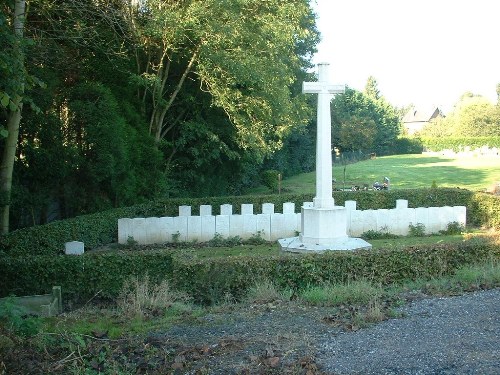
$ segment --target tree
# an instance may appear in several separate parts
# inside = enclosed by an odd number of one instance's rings
[[[380,97],[380,92],[378,88],[378,84],[376,80],[373,76],[369,76],[366,83],[364,91],[364,94],[371,98],[377,101]]]
[[[451,136],[460,137],[500,136],[500,110],[498,106],[491,103],[488,99],[481,96],[466,92],[461,96],[459,100],[455,105],[453,110],[447,117],[432,122],[421,131],[421,135],[425,137]]]
[[[201,1],[167,2],[156,0],[141,1],[128,4],[127,21],[137,46],[135,53],[137,64],[136,82],[142,84],[144,91],[140,94],[144,101],[144,108],[150,119],[150,132],[158,142],[172,134],[174,129],[189,120],[190,115],[186,101],[190,97],[181,95],[188,80],[194,80],[202,90],[210,94],[213,104],[224,111],[236,130],[238,144],[243,148],[255,148],[267,153],[279,146],[281,138],[292,125],[305,122],[303,97],[291,97],[290,87],[295,81],[295,72],[302,62],[295,53],[298,42],[316,37],[309,28],[304,27],[303,19],[310,16],[311,10],[307,1],[277,1],[207,0]]]
[[[13,171],[18,139],[26,77],[26,70],[24,62],[24,29],[26,5],[25,0],[16,0],[12,9],[7,3],[3,5],[3,11],[0,20],[1,38],[5,42],[6,49],[2,54],[1,70],[6,74],[0,83],[0,104],[6,112],[6,124],[7,134],[3,148],[3,153],[0,165],[0,191],[2,203],[2,211],[0,215],[1,226],[0,230],[3,235],[9,232],[9,218]],[[10,26],[10,30],[6,29],[5,25]]]
[[[401,132],[401,126],[399,117],[394,108],[381,97],[377,99],[347,87],[345,94],[336,96],[332,102],[332,138],[334,146],[338,147],[343,151],[353,151],[376,152],[380,154],[386,154],[390,153],[394,142]]]

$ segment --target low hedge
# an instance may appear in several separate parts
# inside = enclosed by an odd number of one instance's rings
[[[327,282],[342,282],[363,278],[386,284],[417,278],[428,278],[450,273],[464,265],[500,256],[499,246],[485,240],[472,240],[456,245],[429,246],[416,248],[347,252],[330,252],[323,254],[298,255],[286,253],[279,256],[210,258],[202,260],[184,259],[182,252],[176,253],[170,250],[135,252],[114,251],[109,253],[99,252],[87,253],[81,256],[66,256],[0,257],[0,297],[12,293],[19,295],[39,294],[50,291],[52,285],[61,285],[65,298],[86,300],[96,295],[108,298],[116,298],[124,282],[132,276],[143,276],[147,274],[152,280],[169,279],[174,287],[188,293],[199,303],[210,304],[218,302],[229,294],[239,300],[257,280],[267,279],[275,281],[279,286],[299,290],[307,286]]]
[[[303,202],[312,201],[313,194],[284,194],[280,195],[200,198],[170,199],[153,201],[149,203],[92,214],[18,230],[0,238],[0,258],[2,253],[13,256],[24,255],[55,255],[64,253],[64,243],[71,241],[83,241],[87,250],[117,241],[117,222],[119,218],[134,217],[177,216],[179,205],[191,205],[193,215],[199,214],[199,205],[211,204],[216,215],[220,205],[227,203],[233,204],[233,212],[238,214],[242,203],[253,203],[257,213],[263,203],[274,203],[276,212],[280,212],[284,202],[294,202],[298,213]],[[346,200],[356,200],[358,209],[364,210],[369,209],[394,208],[396,199],[408,199],[410,207],[448,206],[461,205],[466,206],[468,211],[467,217],[468,223],[476,226],[483,225],[500,229],[500,198],[482,193],[474,193],[465,189],[433,188],[429,189],[404,189],[385,191],[334,192],[335,203],[342,206]]]
[[[214,259],[195,261],[177,262],[173,269],[172,279],[177,288],[191,294],[197,302],[209,304],[216,303],[229,294],[239,300],[256,281],[264,279],[272,280],[281,287],[299,290],[311,285],[319,285],[325,282],[341,283],[362,278],[366,278],[376,283],[388,284],[421,278],[430,278],[452,273],[462,266],[493,258],[498,259],[500,255],[500,248],[496,245],[481,241],[470,241],[455,245],[439,245],[393,250],[374,250],[351,252],[329,252],[322,254],[288,255],[269,257],[243,257]]]
[[[15,295],[30,295],[47,293],[55,285],[62,286],[64,297],[72,299],[87,299],[97,295],[106,298],[116,298],[125,281],[133,276],[148,274],[152,280],[161,280],[172,274],[172,258],[169,253],[147,252],[111,252],[109,253],[87,253],[81,256],[67,255],[48,255],[24,257],[0,257],[0,296]]]

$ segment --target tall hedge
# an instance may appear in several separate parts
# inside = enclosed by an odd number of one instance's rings
[[[193,215],[199,214],[199,205],[211,204],[216,214],[220,205],[227,203],[233,204],[233,212],[239,213],[242,203],[253,203],[257,213],[263,203],[275,203],[275,212],[280,212],[284,202],[294,202],[299,213],[302,203],[313,199],[313,194],[281,194],[283,195],[201,198],[169,199],[153,201],[149,203],[92,214],[47,224],[18,230],[0,238],[0,254],[13,256],[54,255],[64,253],[64,243],[71,241],[83,241],[87,250],[117,241],[117,222],[119,218],[131,217],[176,216],[180,205],[191,205]],[[369,209],[394,208],[397,199],[408,199],[410,207],[450,206],[459,205],[467,206],[467,223],[476,226],[483,225],[500,229],[500,197],[482,193],[476,193],[462,189],[436,188],[438,189],[405,189],[386,191],[333,192],[336,204],[343,205],[346,200],[356,200],[358,209],[364,210]]]

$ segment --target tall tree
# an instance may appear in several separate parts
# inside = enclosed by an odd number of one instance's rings
[[[10,203],[12,187],[12,178],[23,105],[23,100],[26,78],[26,73],[24,53],[24,27],[26,15],[26,4],[25,0],[15,0],[12,8],[9,4],[3,4],[2,27],[2,33],[1,37],[6,43],[4,44],[6,48],[2,54],[2,60],[8,60],[9,65],[0,64],[2,70],[7,73],[0,83],[0,104],[6,112],[6,126],[7,134],[3,148],[3,152],[2,159],[0,163],[0,177],[1,211],[0,216],[1,226],[0,230],[3,235],[9,232]],[[10,29],[6,31],[4,21]],[[7,14],[7,19],[5,19],[5,14]]]
[[[371,98],[377,101],[380,97],[380,92],[378,88],[378,84],[376,80],[373,76],[369,76],[366,83],[364,91],[364,94]]]
[[[355,90],[347,88],[345,94],[336,96],[332,102],[332,138],[334,145],[345,151],[353,151],[376,152],[380,154],[387,154],[391,153],[394,142],[401,132],[401,125],[399,117],[395,109],[381,97],[377,99]]]
[[[200,89],[210,94],[213,104],[224,111],[235,128],[238,142],[242,148],[258,148],[265,152],[279,145],[279,140],[293,124],[305,123],[304,103],[301,97],[291,98],[290,87],[296,79],[295,73],[302,60],[296,53],[296,45],[306,39],[314,39],[314,33],[304,25],[303,19],[310,16],[311,10],[306,0],[277,1],[209,0],[172,1],[146,0],[141,2],[131,1],[128,5],[127,21],[136,43],[137,81],[143,84],[144,108],[150,119],[150,131],[157,141],[168,138],[176,127],[189,119],[189,104],[181,101],[189,98],[181,94],[188,80],[196,80]]]

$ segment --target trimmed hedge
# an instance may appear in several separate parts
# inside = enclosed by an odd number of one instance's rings
[[[233,204],[233,212],[239,213],[242,203],[252,203],[257,211],[265,203],[274,203],[276,212],[280,212],[284,202],[294,202],[298,213],[302,203],[313,199],[313,194],[283,194],[281,195],[199,198],[169,199],[154,201],[149,203],[92,214],[18,230],[0,238],[0,257],[2,252],[11,256],[26,255],[52,255],[63,254],[65,243],[69,241],[83,241],[87,250],[117,241],[117,223],[119,218],[131,217],[177,216],[179,205],[191,205],[193,215],[199,214],[199,205],[211,204],[216,214],[219,206],[226,203]],[[346,200],[356,200],[358,209],[362,210],[371,209],[394,208],[397,199],[407,199],[410,207],[450,206],[459,205],[467,206],[467,223],[477,226],[483,225],[500,229],[500,197],[458,189],[441,188],[435,189],[404,189],[385,191],[333,192],[337,205],[343,205]]]
[[[484,146],[488,146],[490,148],[497,147],[495,148],[500,148],[500,137],[449,137],[429,138],[425,137],[421,139],[423,144],[426,149],[436,152],[444,150],[453,150],[454,152],[458,152],[463,151],[464,148],[468,146],[473,150]]]
[[[67,255],[49,255],[26,257],[0,257],[0,296],[15,295],[30,295],[47,293],[55,285],[61,285],[65,298],[73,298],[87,299],[97,294],[105,298],[113,298],[117,296],[125,281],[133,276],[148,274],[152,280],[161,280],[172,274],[172,258],[170,253],[151,252],[118,252],[87,254],[81,256]]]
[[[239,300],[256,281],[265,278],[275,281],[279,286],[299,290],[308,286],[325,282],[342,282],[363,278],[386,284],[417,278],[428,278],[450,273],[464,265],[500,257],[499,245],[482,240],[472,240],[456,245],[440,246],[436,245],[417,248],[347,252],[333,252],[307,255],[285,254],[278,256],[210,258],[202,260],[192,260],[168,250],[137,252],[87,253],[81,256],[0,257],[0,297],[13,293],[18,295],[37,294],[49,291],[53,285],[61,285],[65,298],[86,300],[97,294],[102,297],[116,298],[125,280],[132,276],[149,275],[153,280],[168,279],[177,289],[187,292],[199,303],[212,304],[221,301],[229,294]]]

